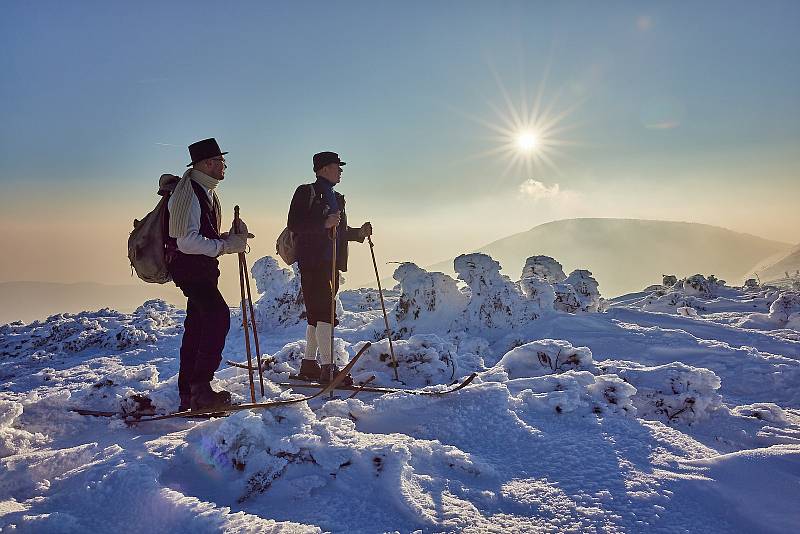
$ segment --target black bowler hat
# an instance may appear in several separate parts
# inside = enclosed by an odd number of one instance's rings
[[[316,172],[326,165],[334,163],[338,164],[340,166],[346,165],[346,162],[340,160],[339,155],[334,152],[325,151],[318,153],[313,156],[313,168],[314,172]]]
[[[191,159],[191,163],[186,166],[188,167],[200,161],[211,158],[227,154],[229,152],[221,152],[218,144],[215,138],[209,138],[194,143],[188,146]]]

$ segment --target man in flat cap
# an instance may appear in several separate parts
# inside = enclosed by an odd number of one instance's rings
[[[347,225],[344,196],[332,189],[341,181],[342,169],[345,164],[336,152],[319,152],[313,156],[313,167],[316,177],[315,183],[298,186],[293,196],[288,217],[288,227],[297,237],[297,254],[301,280],[301,286],[307,314],[306,349],[299,374],[302,378],[326,383],[338,372],[332,353],[331,341],[334,327],[338,322],[333,312],[332,302],[338,289],[339,271],[347,271],[348,241],[363,242],[372,232],[372,225],[368,221],[359,228],[352,228]],[[343,384],[352,384],[352,379],[347,376]],[[321,367],[315,358],[319,348]],[[335,270],[333,265],[334,247],[336,262]]]
[[[187,298],[187,304],[180,358],[178,385],[180,397],[180,411],[213,408],[230,404],[231,397],[228,391],[214,391],[210,384],[219,365],[230,324],[230,310],[217,286],[220,273],[217,257],[223,254],[244,252],[249,235],[243,220],[237,232],[220,232],[221,220],[221,207],[215,190],[225,177],[226,163],[224,155],[214,137],[191,144],[189,148],[191,162],[168,201],[169,221],[169,238],[167,244],[170,275]]]

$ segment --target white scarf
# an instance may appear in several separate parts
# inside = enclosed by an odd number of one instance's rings
[[[212,204],[215,208],[217,224],[221,221],[221,210],[219,200],[214,190],[221,181],[194,169],[189,168],[184,174],[176,186],[172,194],[172,209],[170,210],[169,231],[170,237],[177,238],[185,236],[188,231],[189,215],[193,196],[195,195],[194,190],[191,184],[192,180],[204,187],[212,192]]]

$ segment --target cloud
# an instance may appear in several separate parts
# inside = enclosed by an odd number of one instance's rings
[[[672,129],[676,128],[680,126],[680,122],[676,120],[664,120],[666,121],[647,124],[644,126],[649,129],[658,129],[656,130]]]
[[[518,186],[520,193],[525,197],[535,200],[539,200],[553,198],[566,194],[568,192],[560,190],[560,185],[556,183],[549,187],[545,184],[543,182],[532,179],[528,179]]]

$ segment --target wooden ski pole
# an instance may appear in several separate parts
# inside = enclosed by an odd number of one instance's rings
[[[243,260],[245,279],[250,316],[250,319],[253,333],[254,343],[258,368],[260,387],[262,398],[265,394],[264,388],[263,373],[261,355],[259,340],[257,331],[256,320],[251,294],[251,289],[249,275],[246,260]]]
[[[384,318],[386,330],[386,334],[389,342],[390,354],[392,359],[392,363],[394,367],[394,379],[399,382],[398,369],[398,363],[393,352],[392,335],[389,324],[383,294],[377,265],[374,250],[374,245],[371,239],[371,236],[367,236],[367,238],[370,249],[378,287],[379,291],[380,300]]]
[[[240,252],[240,258],[243,268],[249,312],[249,316],[252,329],[258,369],[261,396],[265,396],[263,377],[263,373],[259,340],[258,336],[256,318],[251,293],[251,288],[248,267],[247,269],[246,254]],[[242,231],[239,224],[240,220],[237,211],[236,222],[236,227],[237,231]]]
[[[330,344],[331,364],[333,364],[335,359],[334,352],[334,341],[335,321],[336,301],[335,303],[337,275],[337,228],[335,225],[332,229],[333,246],[332,257],[332,269],[330,282],[331,292],[331,335]],[[333,381],[333,366],[331,366],[329,380]],[[333,391],[330,392],[330,397],[333,397]]]
[[[250,390],[252,403],[255,405],[256,401],[251,351],[247,312],[247,308],[245,304],[244,267],[244,253],[239,253],[238,257],[241,300],[242,321],[245,338],[245,344],[247,356],[249,381]],[[239,211],[239,207],[237,204],[234,209],[234,228],[238,231]]]

